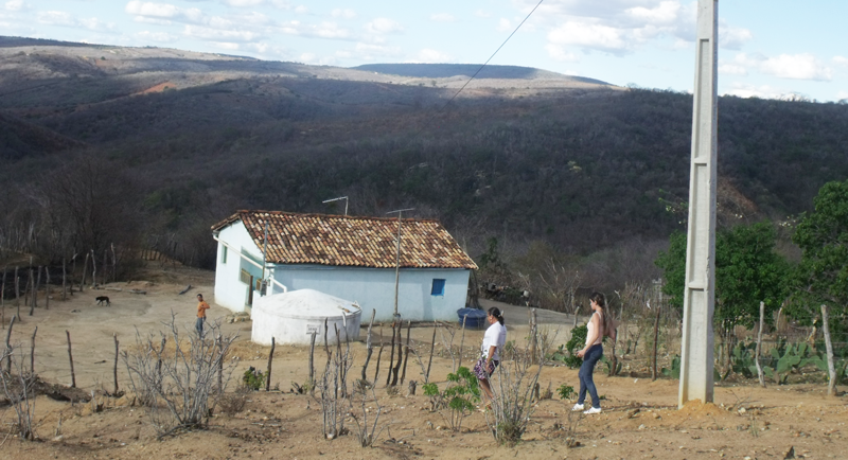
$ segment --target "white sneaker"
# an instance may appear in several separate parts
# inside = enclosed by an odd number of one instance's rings
[[[582,404],[575,404],[572,408],[571,410],[574,411],[580,411],[584,410],[584,405]]]
[[[602,412],[602,409],[599,407],[593,407],[583,412],[586,415],[594,414],[598,414]]]

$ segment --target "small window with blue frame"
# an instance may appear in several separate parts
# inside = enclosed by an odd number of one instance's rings
[[[431,291],[431,296],[444,296],[445,280],[443,279],[433,279]]]

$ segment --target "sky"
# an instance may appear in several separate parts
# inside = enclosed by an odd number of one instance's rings
[[[540,0],[429,0],[425,1],[257,0],[0,0],[0,35],[29,37],[121,46],[150,46],[255,57],[268,60],[346,67],[375,63],[483,63],[495,52]],[[524,66],[601,80],[616,85],[691,92],[694,80],[694,43],[697,0],[545,0],[489,63]],[[722,0],[718,2],[719,20],[719,94],[749,97],[838,101],[848,98],[848,0]]]

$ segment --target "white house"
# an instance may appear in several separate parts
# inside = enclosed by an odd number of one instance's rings
[[[267,295],[288,290],[311,289],[355,302],[362,307],[363,322],[375,308],[377,320],[390,320],[394,312],[395,298],[398,219],[314,214],[303,214],[269,211],[239,211],[211,228],[218,245],[215,285],[215,302],[235,312],[249,310],[255,297],[261,295],[263,279]],[[457,310],[465,305],[469,273],[478,267],[439,222],[431,220],[403,219],[401,223],[401,244],[398,283],[398,313],[408,320],[457,320]]]

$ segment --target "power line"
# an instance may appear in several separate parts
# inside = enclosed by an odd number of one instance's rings
[[[442,109],[448,106],[458,95],[479,73],[505,45],[542,3],[545,0],[540,0],[536,5],[506,39],[484,63],[458,91],[452,96],[450,100],[446,102]]]

